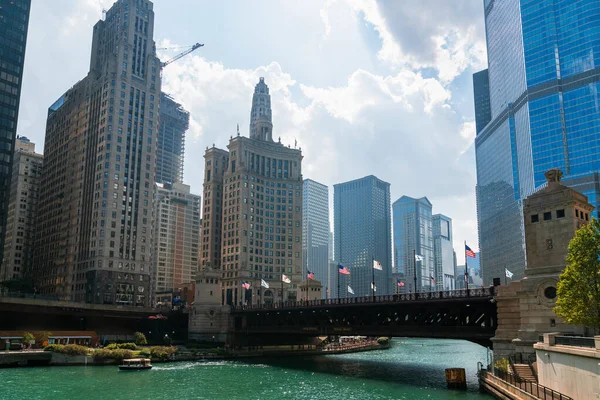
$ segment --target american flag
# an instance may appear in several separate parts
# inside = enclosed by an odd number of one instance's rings
[[[434,280],[433,276],[430,275],[431,283],[434,284],[435,284],[435,278]]]
[[[242,287],[247,290],[251,289],[250,288],[250,284],[247,282],[242,281]]]
[[[315,280],[315,278],[314,273],[311,272],[307,270],[307,278],[311,280]]]
[[[339,273],[342,274],[346,275],[350,275],[350,272],[345,266],[339,265]]]
[[[475,252],[473,252],[471,248],[465,244],[465,254],[467,257],[476,258],[476,256]]]
[[[404,287],[405,284],[403,284],[405,283],[399,280],[397,280],[397,286],[400,287]]]

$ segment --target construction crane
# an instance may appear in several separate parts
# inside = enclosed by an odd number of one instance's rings
[[[161,62],[160,66],[163,68],[174,62],[187,55],[199,48],[204,46],[204,44],[197,43],[192,46],[192,47],[177,55],[165,62]]]

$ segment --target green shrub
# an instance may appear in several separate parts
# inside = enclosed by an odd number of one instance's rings
[[[131,350],[121,349],[115,349],[111,350],[107,349],[101,349],[95,351],[92,356],[94,361],[111,360],[117,360],[119,361],[124,359],[133,358],[133,353]]]
[[[104,348],[110,350],[114,350],[118,349],[118,344],[114,343],[112,343],[108,345]]]
[[[378,344],[382,345],[386,345],[389,344],[389,338],[387,337],[379,337],[377,340]]]
[[[151,357],[162,361],[167,361],[171,359],[172,355],[176,354],[178,350],[176,347],[170,346],[169,347],[163,346],[155,346],[150,348],[150,353]]]
[[[73,356],[78,355],[87,355],[89,351],[89,348],[84,346],[74,344],[62,345],[56,344],[52,344],[45,347],[44,351],[54,352]]]
[[[502,358],[498,360],[496,360],[494,365],[497,369],[504,372],[508,372],[509,362],[507,358]]]
[[[135,343],[122,343],[117,345],[119,349],[133,350],[137,350],[137,347]]]
[[[60,352],[69,355],[73,356],[78,355],[87,355],[89,351],[88,347],[75,344],[68,344],[63,347]]]
[[[139,352],[139,356],[148,358],[151,357],[151,353],[149,349],[144,349]]]
[[[144,334],[140,332],[135,332],[135,344],[139,346],[147,345],[148,343],[146,338]]]
[[[53,352],[62,353],[62,349],[64,348],[64,345],[56,344],[50,344],[44,348],[44,351]]]

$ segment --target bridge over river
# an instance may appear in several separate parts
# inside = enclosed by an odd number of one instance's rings
[[[414,293],[308,301],[287,302],[264,305],[232,306],[229,327],[235,344],[246,345],[254,345],[293,342],[298,343],[302,338],[331,335],[442,338],[463,339],[490,347],[497,327],[497,307],[494,298],[498,288],[490,287],[465,290]]]

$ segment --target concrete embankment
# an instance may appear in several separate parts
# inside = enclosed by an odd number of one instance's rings
[[[345,346],[323,349],[312,346],[308,348],[304,346],[278,346],[249,350],[229,350],[222,354],[215,354],[190,351],[181,351],[175,355],[173,359],[167,361],[152,359],[152,363],[188,361],[219,360],[238,360],[251,358],[272,357],[309,356],[344,354],[385,349],[389,348],[390,344],[382,344],[372,343],[370,344]],[[118,365],[120,361],[112,360],[93,361],[92,356],[72,356],[59,353],[40,351],[26,351],[24,352],[8,352],[0,353],[0,367],[55,366]]]

